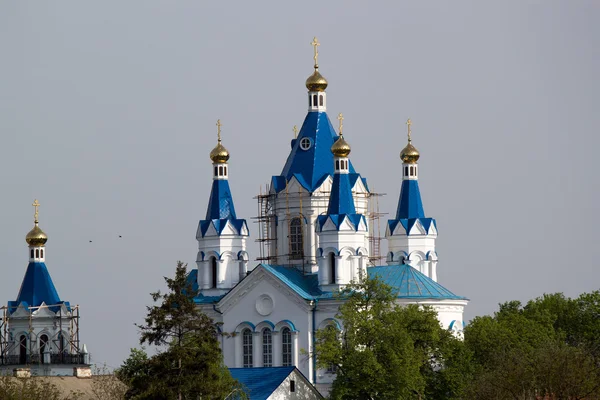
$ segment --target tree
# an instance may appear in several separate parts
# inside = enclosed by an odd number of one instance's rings
[[[396,303],[396,296],[392,289],[377,279],[368,278],[361,282],[348,285],[339,295],[345,300],[337,316],[343,327],[341,332],[330,328],[317,331],[315,352],[318,368],[336,367],[336,375],[330,394],[331,399],[408,399],[431,398],[450,399],[457,398],[469,376],[468,363],[453,361],[469,358],[461,342],[448,331],[441,328],[436,312],[430,308],[413,305],[401,306]]]
[[[467,393],[469,399],[537,399],[544,398],[556,400],[595,399],[600,398],[600,359],[598,351],[599,292],[584,294],[577,299],[567,298],[560,293],[545,295],[529,302],[524,307],[519,301],[505,302],[493,316],[477,317],[465,329],[465,344],[472,353],[474,367],[477,371]]]
[[[223,363],[215,326],[210,318],[200,311],[194,302],[197,292],[187,280],[186,265],[178,261],[174,278],[164,277],[169,291],[163,294],[159,291],[151,294],[153,301],[158,304],[147,307],[148,312],[144,324],[137,325],[141,331],[140,343],[155,346],[157,354],[151,357],[147,356],[143,350],[133,350],[129,359],[124,362],[116,375],[130,387],[125,397],[132,399],[222,399],[239,386]]]

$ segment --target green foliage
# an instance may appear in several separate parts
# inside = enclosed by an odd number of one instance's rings
[[[148,307],[148,312],[144,324],[138,326],[141,331],[140,343],[155,346],[157,354],[149,358],[144,350],[132,349],[130,356],[115,374],[130,387],[125,396],[128,399],[222,399],[239,387],[238,383],[232,378],[227,368],[223,365],[221,352],[217,339],[217,331],[211,319],[199,310],[193,299],[198,294],[186,280],[187,273],[185,264],[178,262],[174,279],[165,277],[169,291],[163,294],[159,292],[151,293],[155,305]]]
[[[22,378],[16,378],[9,376],[0,376],[0,399],[5,400],[75,400],[80,399],[82,394],[73,391],[68,394],[63,394],[63,392],[57,385],[42,377]]]
[[[349,285],[339,295],[346,300],[341,306],[337,318],[344,326],[342,333],[330,328],[317,331],[316,354],[318,368],[326,368],[334,364],[338,371],[329,396],[333,399],[397,399],[428,398],[451,399],[459,395],[470,371],[465,366],[469,357],[461,342],[440,326],[435,311],[429,308],[415,305],[400,306],[395,303],[395,296],[391,288],[376,279],[367,279],[360,283]]]
[[[466,399],[537,399],[546,397],[553,399],[600,399],[600,355],[598,351],[600,330],[600,292],[594,292],[575,299],[566,298],[562,293],[546,295],[529,302],[525,306],[515,301],[501,304],[498,312],[492,317],[488,316],[475,318],[465,329],[465,344],[473,355],[473,366],[477,372],[467,391]]]

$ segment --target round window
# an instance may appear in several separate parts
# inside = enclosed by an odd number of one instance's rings
[[[309,150],[312,144],[312,140],[310,138],[306,137],[305,137],[301,139],[300,144],[300,148],[303,150]]]

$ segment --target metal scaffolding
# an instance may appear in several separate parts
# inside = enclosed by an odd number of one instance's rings
[[[304,250],[300,253],[286,254],[278,254],[281,250],[279,244],[281,240],[290,240],[289,232],[286,238],[278,238],[277,227],[282,221],[277,220],[278,211],[277,206],[277,196],[285,195],[285,212],[280,214],[284,214],[288,227],[293,219],[302,214],[303,206],[303,197],[314,199],[322,197],[324,201],[328,200],[330,192],[306,193],[300,192],[290,192],[286,183],[286,189],[278,194],[270,193],[268,186],[261,187],[256,197],[258,206],[258,216],[253,217],[255,223],[259,224],[257,243],[259,244],[259,255],[256,259],[258,262],[300,266],[300,260],[302,265],[311,264],[316,265],[316,258],[312,255],[316,252],[311,248],[308,255]],[[369,247],[369,265],[378,265],[385,257],[381,255],[381,233],[380,218],[386,214],[379,211],[379,197],[386,194],[369,192],[361,193],[353,191],[353,198],[367,198],[367,215],[369,230],[367,235]],[[306,230],[313,225],[302,223],[302,243],[305,244],[305,238],[311,233]],[[298,213],[290,211],[290,201],[295,201],[298,205]],[[292,250],[292,244],[288,242],[288,248]],[[317,243],[312,243],[313,248]]]
[[[11,330],[11,319],[17,319],[11,316],[19,306],[6,306],[0,307],[2,311],[2,319],[0,323],[0,365],[39,364],[44,363],[43,356],[39,350],[43,346],[51,342],[58,351],[50,351],[50,364],[84,364],[84,356],[80,349],[79,328],[79,305],[71,306],[67,313],[63,313],[64,304],[59,304],[39,306],[35,307],[29,306],[26,310],[28,314],[26,317],[18,317],[19,320],[28,319],[28,327],[24,345],[21,338],[13,337]],[[58,313],[50,319],[54,319],[53,326],[58,332],[42,344],[42,336],[49,333],[46,331],[34,332],[33,322],[40,309],[58,307]],[[68,335],[63,335],[63,328],[68,331]]]

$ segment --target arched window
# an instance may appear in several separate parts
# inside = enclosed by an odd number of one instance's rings
[[[41,335],[40,340],[39,350],[40,354],[40,360],[43,365],[44,362],[44,354],[46,350],[46,346],[48,342],[48,336],[44,334],[45,335]]]
[[[335,253],[330,253],[329,256],[330,274],[329,278],[330,284],[335,284],[336,282],[336,258],[334,254]]]
[[[36,249],[36,258],[39,258],[39,249]]]
[[[216,165],[214,168],[214,175],[217,176],[218,176],[218,168]]]
[[[286,327],[281,330],[282,340],[282,366],[292,366],[292,337],[290,328]]]
[[[30,252],[30,258],[34,258],[34,249],[31,249]]]
[[[322,105],[323,107],[324,103],[323,95],[320,95],[319,98],[319,103],[321,107]]]
[[[243,343],[242,341],[243,353],[243,368],[253,368],[253,346],[252,339],[253,341],[252,332],[250,329],[247,328],[242,331],[242,337]]]
[[[20,336],[19,357],[19,364],[27,364],[27,338],[24,334]]]
[[[218,276],[218,272],[217,261],[215,257],[211,257],[211,288],[217,288]]]
[[[315,93],[315,95],[313,95],[313,106],[317,106],[318,102],[318,97]]]
[[[262,333],[263,343],[263,367],[272,367],[273,362],[272,341],[272,332],[270,328],[265,328]]]
[[[290,222],[289,238],[290,250],[290,259],[299,259],[303,257],[303,223],[301,217],[294,217]]]
[[[44,256],[44,251],[42,248],[40,251],[40,257],[43,258]]]
[[[337,371],[337,366],[334,364],[329,364],[327,367],[326,372],[329,374],[335,374]],[[332,325],[328,325],[325,329],[330,332],[331,331],[335,331],[336,333],[338,332],[336,328]]]

